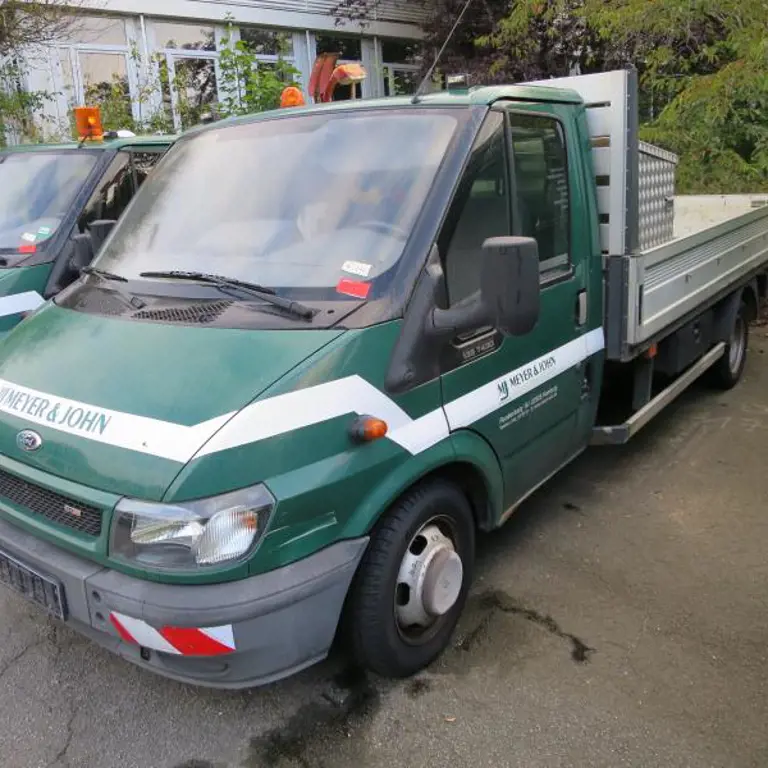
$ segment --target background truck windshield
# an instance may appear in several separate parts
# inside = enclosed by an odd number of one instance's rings
[[[23,152],[0,155],[0,250],[16,251],[22,246],[40,245],[52,236],[61,223],[74,199],[98,159],[95,153],[68,150],[61,152]]]
[[[388,110],[301,116],[222,127],[179,142],[147,181],[98,258],[98,267],[135,279],[144,271],[169,270],[203,271],[260,284],[286,293],[307,293],[320,300],[337,298],[336,289],[342,279],[374,280],[396,265],[463,112],[424,109]]]

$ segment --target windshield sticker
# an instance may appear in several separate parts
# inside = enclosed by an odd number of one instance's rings
[[[364,282],[351,280],[343,277],[336,286],[336,291],[341,294],[350,296],[361,299],[366,299],[370,291],[371,285],[372,284]]]
[[[351,274],[367,278],[371,271],[373,265],[356,261],[345,261],[341,267],[341,271]]]
[[[46,238],[50,236],[51,232],[51,227],[47,226],[40,226],[37,232],[37,236],[41,238]]]
[[[31,243],[35,242],[37,238],[37,235],[33,233],[26,232],[21,235],[21,239]]]
[[[22,244],[17,249],[19,253],[35,253],[37,249],[35,244]]]

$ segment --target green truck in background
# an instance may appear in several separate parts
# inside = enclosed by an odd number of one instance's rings
[[[104,221],[117,219],[160,157],[173,142],[169,136],[123,137],[117,136],[103,140],[53,145],[20,145],[0,150],[0,335],[5,334],[25,316],[79,277],[81,264],[77,264],[74,236],[90,231],[97,249]]]
[[[224,688],[254,686],[291,674],[325,657],[338,635],[358,663],[385,676],[407,676],[428,665],[448,645],[472,581],[476,532],[498,528],[528,495],[593,442],[623,444],[701,374],[727,389],[741,378],[747,354],[748,324],[766,290],[768,207],[751,210],[683,237],[674,237],[674,156],[637,141],[636,87],[631,72],[615,72],[538,84],[316,106],[223,121],[185,134],[165,155],[101,248],[91,270],[4,338],[0,359],[0,579],[65,623],[137,665],[179,681]]]

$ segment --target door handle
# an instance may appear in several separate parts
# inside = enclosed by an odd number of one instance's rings
[[[577,294],[576,305],[576,321],[578,326],[584,326],[587,321],[588,311],[587,294],[587,290],[582,290]]]

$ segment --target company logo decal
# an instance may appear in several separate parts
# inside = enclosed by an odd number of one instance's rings
[[[499,401],[504,402],[521,387],[544,375],[553,371],[559,365],[554,354],[537,361],[523,368],[516,371],[503,380],[498,383]]]
[[[108,427],[112,417],[99,410],[87,408],[66,404],[30,393],[21,389],[6,385],[0,388],[0,410],[22,416],[30,416],[39,422],[48,423],[55,427],[60,427],[64,425],[79,432],[103,435]]]
[[[42,439],[38,433],[32,430],[21,430],[16,437],[16,443],[21,450],[28,452],[32,452],[38,450],[42,445]]]

